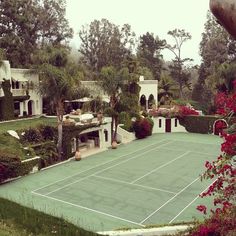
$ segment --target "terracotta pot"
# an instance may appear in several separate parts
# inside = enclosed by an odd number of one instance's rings
[[[236,1],[234,0],[210,0],[210,8],[215,17],[216,17],[221,25],[235,38],[236,38]]]
[[[80,151],[76,151],[75,155],[75,159],[76,161],[80,161],[81,159],[81,155]]]
[[[117,143],[118,142],[114,141],[112,143],[112,149],[116,149],[117,147]]]

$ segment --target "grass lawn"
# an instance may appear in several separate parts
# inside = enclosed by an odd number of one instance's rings
[[[12,224],[7,224],[1,221],[0,222],[0,235],[3,236],[30,236],[34,234],[28,234],[30,233],[25,231],[25,230],[17,228],[17,227]]]
[[[31,127],[35,127],[41,124],[45,125],[49,125],[56,126],[57,122],[56,118],[51,118],[41,117],[39,118],[30,119],[20,120],[12,121],[8,122],[0,123],[0,133],[3,133],[9,130],[19,130]]]

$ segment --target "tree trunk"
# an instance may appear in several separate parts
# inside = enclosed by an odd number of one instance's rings
[[[234,0],[210,0],[210,8],[215,17],[216,17],[221,25],[236,39],[236,1]]]
[[[115,129],[113,133],[113,140],[111,141],[118,141],[116,139],[117,133],[118,121],[118,117],[116,116],[114,116],[114,124],[115,128],[114,126]]]
[[[56,112],[57,112],[58,129],[58,139],[57,146],[59,159],[62,160],[62,156],[63,152],[62,147],[63,129],[63,124],[62,126],[63,121],[64,107],[63,100],[62,102],[61,100],[57,102]]]

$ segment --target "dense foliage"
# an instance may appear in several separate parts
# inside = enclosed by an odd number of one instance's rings
[[[236,173],[235,162],[234,158],[236,155],[236,129],[235,125],[236,123],[235,121],[231,128],[227,129],[221,129],[221,136],[224,140],[221,146],[221,153],[216,160],[211,162],[207,161],[205,164],[206,170],[201,178],[214,180],[213,182],[207,190],[201,194],[201,197],[213,196],[213,203],[214,207],[211,210],[211,217],[198,227],[196,231],[198,231],[192,235],[230,235],[235,233],[235,229],[236,189]],[[220,114],[228,115],[230,119],[230,116],[235,115],[236,107],[235,99],[236,89],[236,80],[233,81],[234,87],[226,93],[217,94],[216,105],[219,109]],[[196,208],[205,214],[207,213],[207,206],[201,205]]]
[[[0,23],[0,48],[4,49],[6,59],[8,59],[13,67],[27,67],[32,64],[32,56],[36,49],[40,48],[48,43],[52,43],[55,45],[63,42],[64,43],[72,37],[73,31],[69,26],[68,21],[65,17],[66,1],[64,0],[34,0],[30,1],[26,0],[10,0],[6,1],[0,1],[0,16],[1,14]]]

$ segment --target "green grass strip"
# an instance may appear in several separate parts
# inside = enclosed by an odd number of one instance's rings
[[[26,231],[30,234],[35,235],[41,235],[48,236],[52,235],[65,236],[96,236],[97,234],[83,229],[76,226],[60,218],[52,216],[30,208],[22,206],[14,202],[7,200],[3,198],[0,198],[0,217],[2,220],[2,227],[4,222],[11,222],[11,227],[5,228],[3,231],[3,227],[0,228],[0,233],[1,231],[9,235],[6,233],[10,230],[16,231],[16,229],[20,229],[22,232]],[[13,235],[15,234],[10,234]]]

